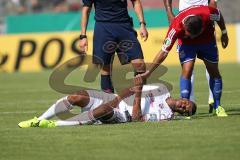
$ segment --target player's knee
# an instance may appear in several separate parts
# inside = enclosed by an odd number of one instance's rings
[[[103,66],[102,66],[101,70],[101,74],[104,75],[110,75],[111,70],[111,66],[109,65],[105,65]]]
[[[79,92],[78,92],[74,94],[68,96],[68,101],[73,105],[75,105],[82,106],[80,105],[84,103],[87,98],[88,100],[88,96],[87,93],[83,92],[85,91],[81,91]]]
[[[219,74],[213,77],[215,79],[222,79],[221,75]]]
[[[107,114],[113,112],[113,107],[109,105],[104,105],[102,109],[103,109],[105,114]]]
[[[138,59],[134,60],[131,62],[135,70],[135,72],[140,72],[141,73],[146,71],[146,66],[144,62],[145,61],[141,59]]]
[[[184,77],[186,79],[191,79],[192,74],[192,70],[188,68],[187,68],[183,70],[182,73],[182,77]]]
[[[220,72],[215,72],[211,74],[209,74],[210,78],[215,79],[221,79],[222,78]]]
[[[68,96],[68,100],[72,105],[76,105],[80,103],[78,102],[80,102],[82,98],[81,95],[73,94],[75,95],[70,95]]]
[[[191,79],[192,74],[188,73],[183,73],[181,76],[186,79]]]
[[[111,123],[110,119],[111,121],[111,119],[114,115],[114,111],[110,111],[112,112],[109,112],[103,116],[96,119],[99,120],[103,123],[108,124],[106,123]]]

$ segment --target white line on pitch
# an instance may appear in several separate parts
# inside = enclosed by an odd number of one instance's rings
[[[200,104],[196,106],[200,107],[205,107],[209,105],[207,104]],[[240,106],[240,104],[226,104],[226,106]]]
[[[35,111],[15,111],[13,112],[0,112],[0,115],[9,114],[27,114],[38,113]]]
[[[239,92],[240,92],[240,90],[225,90],[227,91],[223,91],[223,93],[228,94]],[[209,92],[205,91],[207,92],[201,91],[203,92],[193,92],[196,94],[205,94]],[[171,94],[175,96],[176,95],[180,95],[177,93],[173,93]]]

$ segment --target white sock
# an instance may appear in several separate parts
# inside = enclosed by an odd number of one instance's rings
[[[54,104],[45,112],[38,118],[38,120],[47,119],[49,119],[60,113],[63,113],[68,111],[72,109],[73,108],[73,104],[72,106],[67,99],[67,97],[64,97],[60,99]]]
[[[78,122],[80,121],[66,121],[58,120],[60,121],[56,121],[56,126],[60,127],[63,126],[73,126],[81,124]]]
[[[211,90],[210,87],[209,83],[210,77],[210,76],[207,70],[206,71],[206,77],[208,82],[209,94],[208,103],[213,103],[214,101],[213,95]]]
[[[84,125],[88,124],[87,125],[92,124],[97,121],[96,120],[93,116],[93,112],[91,109],[90,111],[84,112],[80,114],[66,120],[62,121],[60,120],[56,122],[56,126],[71,126],[80,125]]]
[[[194,73],[193,71],[191,78],[191,85],[192,85],[191,89],[190,100],[194,102],[195,102],[194,89]]]

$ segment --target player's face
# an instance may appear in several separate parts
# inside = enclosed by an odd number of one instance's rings
[[[188,114],[191,109],[192,109],[192,105],[190,101],[186,99],[179,99],[177,100],[176,101],[175,105],[176,109],[176,113],[177,112],[181,114]]]

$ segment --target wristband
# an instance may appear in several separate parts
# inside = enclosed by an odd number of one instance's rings
[[[87,36],[85,35],[80,35],[79,39],[81,40],[87,38]]]
[[[138,24],[142,25],[142,23],[145,27],[146,26],[146,22],[143,21]]]
[[[224,34],[227,34],[227,30],[225,29],[221,31],[223,35]]]

